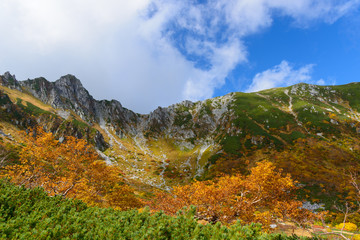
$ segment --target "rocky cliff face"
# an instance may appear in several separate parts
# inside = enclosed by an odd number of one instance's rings
[[[132,121],[136,120],[136,114],[122,107],[120,103],[116,100],[108,101],[104,100],[100,101],[95,100],[83,86],[80,81],[74,75],[67,75],[54,82],[50,82],[43,78],[39,78],[32,80],[20,81],[19,84],[23,89],[30,92],[34,96],[38,98],[45,103],[49,104],[56,109],[69,110],[73,111],[85,121],[89,123],[106,121],[115,122],[121,122],[126,128]]]
[[[64,76],[54,82],[50,82],[43,78],[37,78],[32,80],[18,81],[8,72],[3,75],[2,85],[30,93],[37,98],[56,109],[63,110],[70,110],[74,112],[89,124],[99,123],[101,126],[110,125],[125,134],[132,136],[141,135],[156,137],[164,136],[180,140],[195,139],[199,138],[203,139],[208,137],[216,128],[223,114],[227,111],[227,107],[231,99],[231,95],[216,99],[212,103],[202,102],[194,103],[187,101],[164,108],[160,107],[149,114],[143,115],[137,114],[123,107],[118,101],[114,100],[109,101],[105,100],[98,101],[94,99],[75,76],[71,75]],[[213,113],[210,108],[215,108]]]
[[[25,95],[29,93],[44,103],[52,106],[59,111],[55,114],[38,108],[30,103],[23,103],[20,98],[16,102],[8,101],[1,104],[3,112],[1,120],[6,120],[21,128],[26,128],[33,127],[39,124],[57,134],[61,140],[67,135],[72,135],[81,138],[85,138],[99,149],[105,150],[108,146],[100,132],[92,130],[90,126],[78,126],[74,123],[69,121],[65,121],[70,115],[69,110],[87,119],[92,117],[94,110],[93,103],[94,99],[89,94],[83,87],[80,81],[73,76],[69,75],[63,77],[54,83],[50,82],[43,78],[37,78],[33,80],[17,81],[15,76],[7,72],[0,77],[0,84],[9,88],[20,91]],[[9,99],[8,95],[3,92],[0,94]]]
[[[12,89],[22,90],[21,89],[19,82],[16,79],[15,75],[11,75],[10,72],[6,72],[2,75],[0,75],[0,84],[8,87]]]

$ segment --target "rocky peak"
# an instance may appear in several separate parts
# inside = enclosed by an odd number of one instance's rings
[[[3,76],[4,80],[6,80],[15,79],[16,81],[16,79],[15,75],[11,75],[10,72],[6,71],[8,72],[5,72]]]
[[[10,72],[6,71],[1,77],[0,75],[0,84],[10,88],[12,89],[16,89],[20,90],[20,86],[18,81],[16,79],[15,75],[11,75]]]
[[[162,132],[170,126],[172,122],[173,117],[170,110],[167,108],[158,107],[157,109],[152,112],[148,115],[143,115],[143,119],[142,126],[143,130],[148,131],[156,132],[158,133]]]
[[[61,79],[55,81],[55,83],[63,83],[67,85],[74,85],[74,86],[76,85],[80,87],[84,87],[83,86],[80,80],[75,77],[75,76],[71,74],[68,74],[63,76],[59,78]]]
[[[69,74],[64,76],[63,76],[58,80],[54,82],[54,86],[59,90],[61,94],[68,97],[69,98],[76,97],[80,97],[79,100],[82,97],[89,99],[90,98],[94,99],[93,98],[83,86],[80,80],[75,77],[75,76]]]
[[[94,116],[96,112],[94,104],[94,99],[85,88],[84,88],[79,79],[72,75],[67,75],[62,77],[53,83],[56,94],[60,97],[60,101],[58,106],[55,107],[62,108],[68,108],[70,107],[78,113],[81,113],[78,115]],[[82,117],[84,120],[83,116]]]
[[[185,100],[179,103],[180,104],[175,104],[175,106],[182,106],[186,108],[191,108],[196,104],[194,103],[193,102],[188,100]]]
[[[101,123],[109,123],[113,125],[118,125],[122,128],[124,128],[133,134],[135,134],[131,129],[131,125],[132,125],[136,124],[139,120],[139,119],[138,115],[131,111],[123,107],[119,101],[115,100],[111,100],[111,101],[106,100],[96,101],[95,99],[95,103],[96,119]]]
[[[58,80],[54,82],[50,82],[43,78],[38,78],[19,82],[21,86],[33,95],[38,98],[45,103],[50,105],[57,109],[72,110],[78,114],[82,119],[89,121],[94,114],[94,108],[93,103],[94,99],[82,85],[80,81],[75,76],[71,75],[67,75],[62,77]]]
[[[99,123],[104,124],[109,123],[114,126],[116,125],[135,135],[136,133],[131,126],[139,122],[138,115],[122,106],[119,101],[113,100],[109,101],[105,100],[98,101],[94,99],[84,87],[79,79],[74,76],[69,74],[61,77],[54,82],[51,82],[42,77],[23,81],[16,81],[15,76],[13,76],[7,72],[1,78],[1,83],[8,87],[16,88],[19,90],[25,90],[43,102],[50,105],[56,109],[68,111],[69,110],[73,111],[85,121],[89,123]]]

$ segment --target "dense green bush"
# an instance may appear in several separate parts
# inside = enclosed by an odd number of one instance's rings
[[[223,145],[223,148],[226,153],[237,154],[242,154],[238,151],[240,151],[242,147],[241,138],[237,136],[227,136],[222,140],[221,144]]]
[[[211,225],[201,225],[195,220],[191,211],[184,214],[179,213],[177,217],[170,217],[160,212],[152,214],[147,210],[140,212],[135,210],[123,212],[110,209],[104,209],[87,206],[80,201],[61,198],[63,197],[50,197],[41,189],[27,189],[10,184],[6,181],[0,179],[0,239],[7,239],[126,239],[300,239],[296,237],[287,237],[283,235],[262,233],[259,225],[242,226],[238,223],[230,227],[227,227],[219,224]]]

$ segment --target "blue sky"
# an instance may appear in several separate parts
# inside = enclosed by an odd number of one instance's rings
[[[239,89],[246,90],[249,83],[253,78],[255,74],[271,68],[284,60],[288,61],[295,69],[308,64],[313,64],[310,83],[319,83],[324,85],[343,84],[360,81],[360,14],[359,10],[355,10],[350,14],[341,18],[332,24],[322,23],[313,23],[312,25],[305,27],[294,26],[292,19],[282,17],[274,19],[272,26],[264,31],[258,33],[245,38],[245,43],[249,52],[248,63],[240,65],[229,74],[227,84],[220,88],[215,90],[215,96],[220,96],[225,94],[233,89]]]
[[[159,106],[164,107],[186,99],[195,101],[226,94],[233,91],[251,92],[273,87],[287,86],[300,82],[328,85],[360,81],[360,0],[185,0],[181,1],[169,0],[102,0],[32,0],[0,0],[0,30],[2,34],[0,41],[0,72],[10,71],[20,80],[42,76],[51,81],[57,80],[60,76],[70,73],[78,77],[93,96],[98,99],[117,99],[126,107],[141,113],[147,113]]]

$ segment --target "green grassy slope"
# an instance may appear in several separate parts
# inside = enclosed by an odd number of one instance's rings
[[[353,169],[360,169],[360,116],[359,112],[360,102],[360,83],[354,83],[340,86],[319,86],[307,84],[298,84],[290,87],[265,90],[257,93],[235,93],[233,101],[229,107],[226,124],[216,134],[216,139],[221,146],[220,151],[209,158],[204,178],[210,178],[220,172],[230,173],[236,171],[246,172],[249,166],[253,166],[255,162],[265,159],[272,161],[293,175],[296,179],[309,184],[324,184],[330,188],[336,185],[340,188],[339,182],[344,181],[344,172]]]

